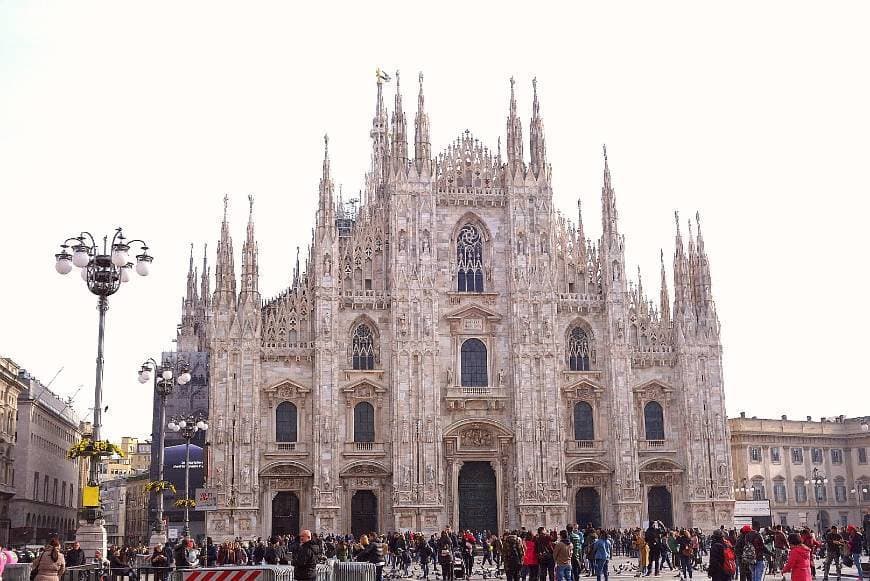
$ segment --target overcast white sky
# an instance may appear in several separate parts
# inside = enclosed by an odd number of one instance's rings
[[[208,241],[212,263],[224,192],[232,194],[231,213],[237,252],[242,244],[248,192],[255,193],[263,295],[277,294],[289,281],[297,244],[306,247],[313,222],[324,132],[329,132],[334,177],[347,193],[358,190],[368,164],[375,67],[402,71],[405,112],[416,110],[416,72],[422,70],[435,152],[467,127],[493,149],[506,124],[509,77],[514,74],[527,137],[532,76],[537,76],[557,206],[574,217],[578,195],[584,202],[587,234],[600,234],[601,143],[607,143],[630,270],[641,267],[648,291],[657,294],[660,246],[670,269],[676,208],[687,218],[700,210],[722,328],[729,412],[772,417],[870,414],[865,398],[868,314],[866,292],[870,77],[868,73],[870,4],[863,2],[597,2],[558,7],[539,2],[346,3],[235,2],[1,2],[0,6],[0,244],[6,257],[0,288],[0,350],[47,382],[63,366],[52,389],[71,396],[83,416],[92,404],[97,317],[95,302],[76,275],[62,279],[52,268],[58,242],[82,229],[105,234],[120,224],[130,236],[150,241],[155,257],[152,277],[137,279],[111,299],[107,330],[105,388],[107,435],[144,435],[150,431],[150,389],[135,381],[140,361],[171,347],[183,295],[189,243]],[[394,83],[385,88],[391,108]]]

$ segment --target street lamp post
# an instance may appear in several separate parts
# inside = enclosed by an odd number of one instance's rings
[[[166,426],[169,430],[180,434],[185,441],[185,490],[184,521],[183,536],[188,539],[190,535],[189,522],[190,495],[189,484],[189,479],[190,443],[195,434],[199,431],[204,431],[208,429],[208,425],[201,414],[189,414],[183,415],[173,416]]]
[[[151,357],[141,365],[137,380],[143,384],[147,383],[151,377],[151,373],[154,373],[154,389],[160,400],[160,412],[158,440],[158,481],[164,482],[165,433],[166,413],[166,399],[173,392],[175,382],[183,386],[190,382],[192,378],[188,364],[182,360],[175,360],[175,369],[170,361],[165,359],[161,366]],[[156,520],[153,527],[153,534],[149,542],[151,546],[158,544],[166,544],[166,535],[163,527],[164,513],[164,490],[157,490],[158,500]]]
[[[115,230],[109,245],[108,236],[104,236],[101,248],[90,232],[82,232],[77,236],[67,238],[60,246],[60,252],[56,254],[55,270],[62,275],[70,274],[74,266],[80,268],[81,276],[89,291],[98,297],[98,310],[99,316],[93,418],[93,442],[101,439],[102,416],[102,388],[104,357],[105,317],[108,306],[108,297],[116,293],[123,283],[129,282],[131,278],[130,271],[135,267],[129,260],[130,245],[137,244],[141,249],[141,253],[135,256],[136,261],[135,270],[141,276],[147,276],[153,257],[148,254],[148,247],[143,240],[127,240],[120,227]],[[83,507],[82,514],[87,525],[95,525],[102,517],[100,507]],[[98,486],[98,474],[99,456],[92,456],[90,460],[88,485],[92,487]],[[98,524],[99,530],[88,530],[86,536],[100,535],[102,539],[94,549],[101,549],[105,555],[105,530]],[[88,550],[93,542],[83,539],[82,547]]]
[[[828,482],[828,479],[820,472],[818,468],[814,468],[813,471],[811,480],[814,486],[814,491],[817,509],[817,533],[821,536],[820,498],[820,490],[824,488]]]

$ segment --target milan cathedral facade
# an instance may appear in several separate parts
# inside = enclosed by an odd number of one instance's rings
[[[709,265],[700,228],[684,243],[677,220],[671,300],[663,262],[659,300],[649,299],[640,279],[629,281],[612,179],[605,154],[601,195],[602,236],[594,241],[585,236],[581,215],[574,223],[555,210],[537,87],[532,106],[527,157],[512,82],[503,159],[465,131],[441,153],[433,154],[421,78],[412,138],[397,81],[394,108],[388,115],[380,79],[371,133],[372,153],[360,207],[336,199],[327,148],[324,157],[314,233],[303,265],[297,260],[292,285],[270,300],[261,299],[252,204],[237,280],[232,240],[225,214],[218,243],[213,293],[205,262],[199,287],[192,260],[178,341],[180,352],[205,352],[208,358],[209,432],[207,487],[216,493],[217,508],[206,513],[206,532],[216,538],[268,536],[307,528],[327,532],[361,532],[411,529],[432,532],[444,526],[496,530],[573,522],[622,527],[640,526],[646,521],[707,528],[732,521],[733,501],[730,452],[725,413],[719,325],[711,292]]]

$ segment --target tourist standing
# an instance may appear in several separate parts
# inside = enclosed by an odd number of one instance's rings
[[[592,546],[592,553],[594,558],[595,570],[597,581],[601,581],[603,575],[605,581],[609,581],[609,564],[612,554],[612,544],[606,531],[601,531],[599,537]]]
[[[36,572],[35,581],[59,581],[65,570],[65,560],[64,556],[60,551],[60,541],[55,537],[50,540],[49,545],[45,547],[40,555],[32,563],[31,570]]]

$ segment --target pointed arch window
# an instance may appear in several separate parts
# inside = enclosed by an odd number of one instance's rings
[[[277,406],[276,413],[276,442],[297,442],[298,432],[297,428],[298,412],[296,405],[289,402],[283,402]]]
[[[370,327],[365,324],[359,324],[354,330],[352,338],[352,368],[355,370],[372,370],[375,366],[375,359],[374,336]]]
[[[367,402],[360,402],[354,408],[354,442],[361,442],[366,443],[375,441],[374,421],[374,409],[371,403]]]
[[[582,328],[578,326],[573,328],[569,334],[568,340],[567,351],[568,366],[570,371],[590,371],[590,342],[588,333]]]
[[[590,441],[594,440],[594,419],[592,406],[587,402],[584,401],[575,403],[573,412],[574,428],[574,439],[577,441]]]
[[[663,414],[663,408],[657,401],[649,401],[644,408],[644,417],[645,435],[647,441],[661,441],[665,440],[665,436]]]
[[[466,224],[459,232],[457,239],[457,292],[474,292],[479,293],[484,292],[483,271],[483,252],[482,237],[480,231],[471,224]]]
[[[466,387],[483,387],[488,386],[487,357],[487,349],[483,342],[478,339],[473,338],[465,341],[461,347],[461,386]]]

